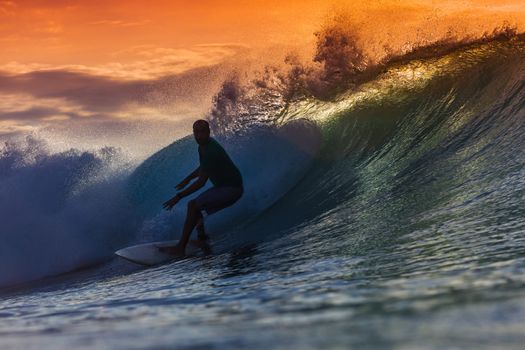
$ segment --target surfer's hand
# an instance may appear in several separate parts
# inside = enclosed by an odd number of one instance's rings
[[[177,204],[180,200],[180,197],[177,195],[175,196],[169,200],[163,203],[163,207],[167,210],[171,210],[173,206]]]

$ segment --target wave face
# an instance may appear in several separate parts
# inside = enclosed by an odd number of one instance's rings
[[[448,248],[465,250],[465,254],[470,254],[477,249],[490,249],[491,234],[496,232],[502,245],[506,238],[501,232],[522,233],[525,224],[521,204],[523,200],[524,129],[525,73],[523,39],[518,37],[511,40],[497,40],[460,49],[441,57],[417,59],[391,66],[375,79],[328,102],[311,99],[293,102],[275,124],[277,130],[300,120],[308,120],[315,123],[321,138],[320,148],[316,145],[303,155],[276,141],[288,139],[254,131],[224,140],[247,177],[248,188],[246,197],[235,207],[227,210],[229,237],[224,249],[256,241],[265,240],[304,228],[321,242],[323,254],[332,254],[346,246],[353,247],[353,254],[362,254],[355,242],[379,242],[391,246],[381,238],[415,235],[414,241],[422,240],[441,228],[457,228],[451,239],[461,241],[478,240],[477,245]],[[189,139],[178,142],[143,165],[141,183],[158,171],[167,182],[157,188],[165,188],[192,168],[165,170],[167,157],[174,163],[186,164],[194,152]],[[317,131],[299,137],[306,146],[318,141]],[[233,223],[231,219],[238,216],[252,219]],[[486,245],[479,246],[480,238],[486,234]],[[160,202],[160,196],[154,195],[155,202]],[[153,203],[144,202],[149,209]]]
[[[422,213],[437,215],[448,208],[453,211],[462,211],[482,205],[483,212],[511,207],[519,204],[523,197],[522,177],[524,160],[525,82],[524,45],[522,41],[492,43],[461,50],[441,58],[417,60],[391,67],[377,79],[364,85],[356,92],[350,92],[333,101],[324,103],[311,101],[300,104],[289,115],[318,120],[323,134],[323,146],[311,171],[284,200],[302,205],[296,212],[306,213],[298,221],[309,220],[335,212],[348,210],[348,218],[378,210],[388,217],[396,211],[394,217],[407,219]],[[516,212],[509,219],[520,219]]]
[[[522,206],[525,195],[525,47],[522,38],[510,41],[496,41],[459,50],[440,58],[417,60],[393,66],[376,79],[330,102],[305,101],[289,111],[290,118],[299,115],[319,122],[323,136],[323,145],[310,171],[280,202],[244,231],[252,233],[254,237],[263,237],[267,227],[280,234],[288,231],[291,239],[303,247],[294,253],[300,256],[366,256],[366,264],[373,264],[369,256],[380,255],[378,268],[391,269],[397,273],[416,274],[426,270],[444,276],[448,271],[465,267],[491,270],[491,266],[500,263],[517,268],[525,239],[525,211]],[[450,277],[451,289],[454,282]]]
[[[386,68],[380,75],[328,102],[312,98],[295,101],[270,125],[253,125],[238,134],[228,133],[217,136],[242,171],[246,186],[245,195],[239,203],[210,218],[207,224],[212,234],[216,233],[218,253],[236,246],[274,239],[286,235],[290,242],[303,242],[295,252],[301,256],[368,255],[367,264],[377,254],[384,260],[402,259],[406,264],[395,264],[396,269],[435,269],[444,273],[450,266],[512,261],[512,257],[523,253],[525,226],[523,199],[525,195],[525,45],[522,37],[494,41],[457,50],[444,56],[399,62]],[[162,211],[161,203],[175,192],[173,186],[197,165],[196,144],[189,136],[161,150],[138,166],[133,172],[117,170],[115,157],[102,154],[72,152],[53,155],[27,149],[4,150],[0,162],[0,208],[7,219],[2,228],[3,241],[1,259],[3,285],[62,272],[109,258],[115,248],[134,242],[174,238],[179,235],[185,210],[184,202],[169,213]],[[383,260],[384,270],[394,266]],[[421,264],[426,259],[433,264]]]

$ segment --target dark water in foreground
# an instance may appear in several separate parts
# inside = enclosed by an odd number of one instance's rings
[[[247,187],[244,199],[220,218],[210,219],[209,228],[214,234],[214,254],[146,269],[115,259],[93,268],[57,277],[15,290],[4,290],[0,302],[0,347],[5,348],[166,348],[335,349],[358,348],[441,349],[445,348],[522,349],[525,342],[525,71],[523,41],[494,42],[456,51],[444,57],[398,64],[356,92],[346,94],[331,102],[303,101],[289,110],[287,127],[254,131],[239,141],[223,140],[244,171]],[[182,210],[171,215],[157,213],[150,204],[160,202],[165,188],[188,169],[172,167],[190,162],[191,139],[182,139],[153,156],[131,174],[125,191],[136,201],[135,213],[143,220],[136,236],[128,242],[173,238],[172,226],[180,225]],[[271,163],[273,174],[262,172]]]

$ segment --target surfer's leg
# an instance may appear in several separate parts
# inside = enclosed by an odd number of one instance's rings
[[[213,214],[223,209],[232,205],[240,199],[243,193],[243,187],[213,187],[197,197],[196,200],[200,209],[204,211],[209,215]]]
[[[205,229],[204,224],[202,218],[197,222],[196,228],[198,235],[198,240],[205,241],[209,238],[207,234],[205,233]]]
[[[188,244],[189,238],[198,221],[202,216],[194,199],[188,202],[186,219],[184,225],[182,235],[179,241],[178,246],[178,250],[183,254],[185,250],[186,245]]]
[[[199,212],[200,216],[199,218],[196,225],[196,228],[198,235],[197,234],[198,240],[205,242],[204,241],[208,240],[209,237],[208,236],[205,232],[204,221],[204,216],[202,211],[200,209]]]
[[[203,212],[210,214],[214,213],[226,207],[230,206],[238,200],[242,195],[243,191],[242,187],[237,188],[235,187],[213,187],[200,194],[196,199],[189,202],[193,205],[192,210],[196,210],[197,221],[196,224],[196,229],[198,233],[198,239],[203,242],[207,240],[208,236],[205,232],[203,216]],[[188,206],[188,211],[190,211],[190,206]]]

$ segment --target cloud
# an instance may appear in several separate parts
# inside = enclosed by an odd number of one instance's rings
[[[21,111],[2,113],[2,120],[13,120],[17,121],[24,120],[47,119],[58,116],[57,115],[61,111],[50,108],[35,107],[37,108],[31,108],[27,110]]]
[[[154,145],[161,144],[170,137],[170,132],[154,125],[165,123],[172,126],[175,122],[201,116],[208,110],[213,96],[223,79],[230,70],[230,65],[219,63],[214,65],[190,69],[181,73],[162,76],[155,79],[122,80],[112,76],[94,75],[83,72],[58,69],[47,69],[41,65],[30,66],[37,70],[20,73],[12,71],[25,71],[28,67],[13,66],[11,71],[0,71],[0,141],[39,130],[55,131],[63,135],[70,135],[64,130],[75,130],[86,139],[102,132],[110,132],[114,140],[131,125],[148,125],[147,130],[155,130],[156,135],[163,135],[155,138]],[[121,145],[142,133],[132,126],[133,136],[122,138]],[[126,144],[130,149],[134,145]]]
[[[96,144],[117,145],[131,151],[136,155],[145,154],[171,141],[175,132],[188,132],[187,121],[204,115],[209,109],[213,96],[241,53],[246,51],[247,47],[232,43],[202,45],[187,49],[176,49],[151,46],[138,46],[114,54],[114,62],[96,66],[76,65],[53,66],[49,64],[33,63],[29,64],[14,62],[0,66],[0,142],[20,137],[36,132],[61,147],[89,147]],[[137,58],[134,62],[118,63],[118,58],[131,56]],[[182,129],[176,131],[182,125]]]
[[[121,80],[136,80],[157,79],[163,77],[182,73],[197,68],[214,66],[244,54],[249,50],[248,46],[232,43],[212,44],[195,46],[191,48],[179,49],[168,48],[145,45],[137,46],[127,49],[118,51],[112,54],[113,62],[91,66],[74,64],[55,66],[48,64],[10,62],[0,66],[0,71],[18,74],[52,70],[74,72],[90,75],[103,76]],[[129,57],[135,57],[135,61],[129,61]],[[12,41],[18,40],[12,37]]]
[[[91,22],[88,24],[97,25],[108,25],[113,26],[124,27],[141,26],[146,25],[152,22],[151,20],[130,21],[118,20],[102,20],[98,21]]]
[[[191,126],[184,125],[186,119],[200,117],[208,110],[213,96],[229,69],[225,66],[219,64],[214,66],[197,68],[181,73],[148,80],[120,80],[109,77],[59,70],[38,71],[19,74],[0,72],[0,142],[36,132],[59,147],[84,147],[109,145],[122,147],[136,155],[145,155],[172,140],[175,134],[189,131]]]
[[[144,80],[119,80],[111,77],[64,70],[43,70],[21,74],[14,74],[0,73],[0,94],[28,94],[37,99],[61,99],[72,104],[83,107],[90,110],[102,112],[111,112],[119,110],[131,103],[147,104],[152,99],[158,102],[162,97],[173,101],[180,100],[194,100],[204,91],[209,91],[209,84],[220,79],[215,76],[222,70],[220,65],[213,66],[191,69],[183,73],[165,76],[156,79]]]
[[[15,14],[16,4],[14,1],[0,1],[0,16],[4,15],[7,16],[11,16]]]
[[[46,22],[40,25],[35,27],[35,31],[37,32],[49,34],[56,34],[61,33],[63,30],[63,26],[54,21],[46,21]]]
[[[219,72],[223,71],[233,58],[248,48],[241,45],[227,43],[219,44],[202,45],[189,49],[177,49],[147,46],[140,46],[116,53],[115,57],[134,55],[143,59],[127,63],[114,62],[96,66],[75,65],[53,66],[46,64],[26,64],[15,62],[0,66],[0,114],[2,110],[1,95],[18,94],[30,95],[36,99],[57,99],[98,112],[112,112],[120,109],[130,103],[144,104],[151,100],[157,103],[163,99],[193,101],[204,92],[209,92],[214,83],[221,79]]]
[[[28,64],[13,62],[0,67],[0,134],[3,138],[38,130],[62,130],[69,129],[88,130],[80,133],[97,133],[113,127],[115,136],[123,126],[143,121],[150,123],[172,122],[179,120],[201,116],[207,112],[213,96],[225,76],[229,73],[234,59],[248,49],[244,46],[230,43],[202,45],[188,49],[177,49],[149,46],[137,46],[115,55],[115,59],[124,56],[132,55],[141,59],[128,63],[112,63],[96,66],[73,65],[57,66],[36,63]],[[81,124],[84,129],[78,129]]]

